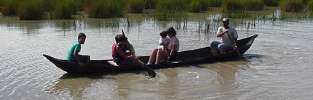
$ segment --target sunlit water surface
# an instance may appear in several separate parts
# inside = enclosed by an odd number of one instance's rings
[[[58,58],[65,58],[68,50],[76,41],[78,33],[82,32],[86,33],[87,37],[86,43],[83,45],[81,54],[87,54],[91,56],[91,59],[109,59],[111,54],[111,46],[115,34],[121,32],[122,28],[136,48],[137,55],[148,55],[157,44],[160,32],[171,26],[177,29],[178,33],[177,35],[181,43],[180,50],[189,50],[198,48],[208,46],[211,41],[218,40],[215,36],[216,29],[220,25],[219,20],[219,14],[196,19],[190,19],[178,21],[159,21],[149,17],[113,19],[97,20],[99,19],[75,20],[65,20],[23,21],[4,19],[0,21],[0,100],[53,100],[57,99],[74,100],[86,99],[91,100],[107,100],[111,99],[124,100],[208,100],[253,100],[257,99],[262,100],[311,100],[313,97],[313,70],[312,65],[313,53],[313,21],[310,19],[292,19],[278,20],[256,19],[233,19],[231,23],[238,30],[239,38],[244,38],[257,33],[259,36],[255,41],[252,47],[245,54],[243,59],[233,61],[219,62],[197,65],[187,65],[183,67],[155,70],[158,74],[157,78],[149,79],[142,72],[136,73],[127,73],[115,75],[103,75],[80,77],[75,77],[69,76],[63,71],[59,69],[41,55],[48,54]]]

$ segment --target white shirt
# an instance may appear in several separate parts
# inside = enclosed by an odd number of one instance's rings
[[[230,27],[227,29],[222,26],[218,28],[217,34],[221,34],[226,31],[228,30],[228,32],[224,34],[221,38],[222,42],[226,44],[227,45],[234,45],[236,40],[237,40],[238,36],[237,32],[234,28]]]
[[[164,47],[168,47],[168,46],[170,42],[170,38],[166,37],[167,38],[162,38],[162,36],[159,40],[159,48],[162,48],[164,45]]]

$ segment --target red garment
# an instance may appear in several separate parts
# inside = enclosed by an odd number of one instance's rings
[[[117,49],[118,45],[115,43],[113,43],[112,48],[112,55],[113,59],[117,57]]]

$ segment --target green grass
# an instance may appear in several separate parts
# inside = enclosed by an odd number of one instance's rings
[[[124,3],[125,5],[124,1],[126,0],[94,0],[91,5],[90,10],[91,11],[86,11],[89,13],[89,17],[94,18],[103,18],[116,17],[120,17],[124,15]]]
[[[280,8],[284,11],[289,12],[302,12],[304,10],[305,6],[304,1],[302,0],[281,0],[280,4]]]
[[[142,13],[145,8],[145,0],[127,0],[128,13],[129,12],[134,13]]]
[[[25,0],[20,2],[24,5],[20,5],[18,8],[17,14],[20,19],[23,20],[35,20],[42,19],[44,13],[44,9],[41,9],[45,7],[41,4],[43,4],[44,0]]]

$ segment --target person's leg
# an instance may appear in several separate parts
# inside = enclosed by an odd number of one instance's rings
[[[156,64],[163,63],[167,61],[167,56],[168,58],[167,53],[165,49],[159,49],[157,53],[156,60]]]
[[[227,45],[223,43],[221,44],[219,44],[218,47],[223,53],[225,53],[233,50],[232,46]]]
[[[218,41],[213,41],[210,46],[212,48],[218,48],[218,45],[222,43]]]
[[[156,58],[157,53],[158,49],[154,49],[152,53],[149,58],[148,63],[149,64],[155,64]]]

